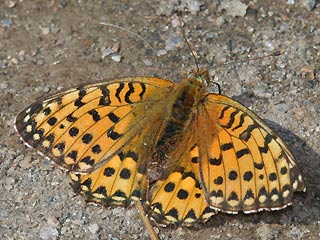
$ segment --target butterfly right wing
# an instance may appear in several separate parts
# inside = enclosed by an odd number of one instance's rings
[[[250,110],[239,103],[225,96],[214,94],[208,94],[203,104],[198,106],[197,127],[198,142],[199,146],[201,182],[206,196],[207,202],[213,207],[218,210],[230,213],[236,213],[240,211],[247,213],[265,210],[274,210],[283,208],[291,204],[294,191],[305,191],[305,185],[304,180],[295,160],[289,149],[279,136],[268,127],[261,118],[260,118]]]

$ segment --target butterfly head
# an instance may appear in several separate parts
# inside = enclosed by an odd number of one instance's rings
[[[207,68],[197,68],[187,73],[187,78],[191,79],[195,79],[202,84],[203,88],[207,87],[210,83],[209,75],[208,70]]]
[[[209,82],[209,78],[207,69],[202,68],[200,69],[194,70],[190,72],[188,72],[186,78],[184,78],[181,84],[181,85],[177,88],[184,89],[183,91],[188,93],[188,95],[193,97],[195,101],[194,100],[195,104],[197,102],[204,97],[206,93],[206,89]]]

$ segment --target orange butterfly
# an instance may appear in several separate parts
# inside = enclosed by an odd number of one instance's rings
[[[205,69],[193,72],[179,84],[159,78],[139,77],[120,78],[105,82],[82,86],[56,94],[34,103],[19,113],[16,119],[16,128],[28,146],[33,147],[62,167],[69,170],[72,185],[75,191],[80,193],[89,201],[97,202],[103,205],[127,205],[140,200],[145,204],[150,216],[160,224],[190,224],[199,220],[206,220],[218,211],[233,213],[241,211],[247,213],[265,210],[274,210],[283,208],[291,204],[294,191],[305,191],[305,183],[292,154],[283,140],[269,128],[261,118],[239,103],[223,95],[206,92],[208,73]]]

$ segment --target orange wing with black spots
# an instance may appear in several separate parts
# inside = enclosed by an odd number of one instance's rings
[[[146,171],[151,158],[159,128],[161,131],[164,121],[161,107],[166,105],[161,103],[172,90],[173,83],[162,79],[152,78],[123,78],[105,83],[89,85],[77,88],[51,96],[43,101],[38,101],[21,112],[16,119],[16,128],[27,145],[35,148],[44,155],[50,158],[59,165],[71,171],[72,185],[76,192],[83,194],[88,201],[101,202],[105,205],[127,205],[133,200],[139,199],[146,192]]]
[[[211,208],[206,201],[200,182],[198,157],[199,159],[199,152],[196,144],[195,125],[192,123],[193,127],[189,131],[184,134],[181,140],[169,155],[170,163],[162,176],[152,187],[150,193],[150,214],[156,222],[164,224],[179,224],[190,225],[196,222],[208,220],[211,216],[215,214],[215,210]]]
[[[161,128],[162,121],[154,121],[153,125],[146,126],[139,134],[132,139],[113,156],[98,169],[90,173],[70,173],[71,180],[71,184],[75,192],[80,193],[86,198],[86,201],[100,203],[105,206],[116,205],[121,205],[128,206],[134,201],[145,199],[145,195],[147,190],[148,184],[146,174],[148,165],[151,159],[152,151],[154,148],[153,144],[156,142],[157,131],[152,130],[151,128],[157,129]],[[148,143],[144,141],[148,138]]]
[[[200,170],[201,180],[207,201],[209,205],[219,210],[230,213],[236,213],[239,211],[243,211],[247,213],[264,210],[273,210],[283,208],[290,204],[292,200],[293,192],[305,190],[304,180],[297,166],[293,156],[285,143],[265,124],[263,120],[247,108],[235,101],[225,96],[213,94],[208,94],[203,105],[198,105],[197,127],[200,161]]]
[[[27,145],[35,148],[40,152],[52,159],[55,163],[69,170],[80,172],[88,172],[99,168],[106,161],[116,155],[121,148],[129,143],[131,139],[138,135],[154,115],[161,122],[159,114],[160,109],[154,109],[155,103],[159,103],[168,94],[174,83],[162,79],[152,78],[124,78],[105,83],[89,85],[72,89],[68,91],[56,94],[42,101],[38,101],[20,112],[16,119],[16,128]]]

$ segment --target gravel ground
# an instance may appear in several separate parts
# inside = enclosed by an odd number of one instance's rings
[[[65,173],[53,167],[50,162],[24,146],[13,128],[14,117],[22,107],[33,102],[37,98],[78,84],[89,83],[115,77],[134,76],[158,76],[178,82],[183,74],[195,66],[181,34],[175,10],[179,1],[75,1],[59,0],[43,1],[3,0],[0,4],[0,137],[0,184],[0,239],[148,239],[147,233],[135,209],[111,208],[107,209],[86,205],[80,196],[75,196],[68,183],[68,178]],[[295,195],[293,206],[281,211],[246,215],[242,214],[234,215],[219,214],[206,223],[190,228],[159,228],[160,239],[320,239],[320,233],[320,82],[319,78],[320,40],[320,1],[268,1],[249,1],[243,0],[207,1],[185,0],[179,6],[184,12],[185,31],[200,64],[209,68],[213,79],[220,83],[223,94],[234,97],[263,117],[287,142],[296,157],[307,179],[307,193]],[[222,64],[262,56],[281,49],[284,55],[247,62]],[[122,27],[126,30],[99,24],[102,22]]]

